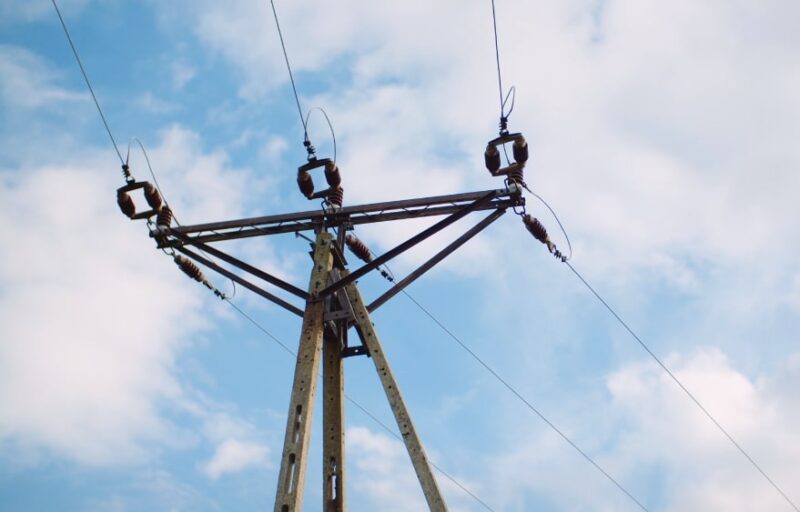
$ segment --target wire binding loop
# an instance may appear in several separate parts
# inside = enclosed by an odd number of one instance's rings
[[[132,177],[128,163],[127,162],[123,164],[122,165],[122,173],[126,183],[132,183],[135,179]]]
[[[306,135],[305,140],[304,138],[303,144],[306,149],[307,153],[307,160],[310,162],[317,159],[315,149],[311,142]]]

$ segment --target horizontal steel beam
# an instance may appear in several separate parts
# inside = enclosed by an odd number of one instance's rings
[[[347,207],[325,212],[321,210],[258,217],[228,221],[176,227],[158,234],[165,239],[161,247],[177,247],[185,244],[204,243],[276,234],[313,230],[323,227],[328,228],[344,225],[358,225],[404,219],[446,215],[454,213],[492,192],[494,197],[491,201],[481,205],[477,210],[486,210],[504,208],[524,205],[525,201],[514,186],[511,188],[378,203]]]

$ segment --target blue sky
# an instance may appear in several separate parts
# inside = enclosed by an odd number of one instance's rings
[[[518,90],[510,128],[524,133],[532,147],[526,182],[556,209],[574,241],[576,266],[796,503],[800,486],[800,277],[797,191],[800,185],[800,33],[795,29],[800,7],[791,1],[690,2],[568,0],[497,2],[504,81]],[[115,206],[115,189],[123,183],[118,164],[49,1],[4,0],[0,8],[0,431],[0,503],[9,511],[263,510],[272,508],[293,362],[279,346],[202,287],[186,279],[153,245],[143,225],[126,220]],[[569,271],[529,236],[516,216],[507,215],[408,291],[653,511],[790,511],[790,507],[689,401]],[[61,8],[122,152],[132,136],[142,140],[177,217],[186,224],[310,208],[296,189],[293,170],[305,160],[302,135],[268,2],[61,0]],[[318,2],[277,2],[304,109],[324,106],[335,128],[347,204],[499,187],[482,165],[484,143],[496,135],[497,99],[490,2]],[[430,457],[497,511],[637,510],[631,502],[480,367],[407,298],[400,295],[373,316]],[[424,503],[402,445],[358,409],[348,405],[348,499],[351,510],[424,511]],[[290,236],[228,244],[229,251],[305,287],[309,268],[306,244]],[[357,357],[346,362],[347,393],[386,424],[394,423],[370,360]],[[283,342],[296,347],[299,320],[239,289],[233,301]],[[375,252],[383,252],[431,221],[411,221],[357,230]],[[321,510],[319,431],[313,438],[305,510]],[[408,272],[457,233],[458,227],[408,253],[391,266],[396,274]],[[455,486],[439,478],[452,511],[484,510]],[[314,114],[309,133],[322,156],[332,153],[327,124]],[[528,207],[560,242],[556,224],[532,197]],[[375,296],[387,286],[378,276],[360,282],[366,296]],[[133,174],[147,180],[144,158],[132,150]]]

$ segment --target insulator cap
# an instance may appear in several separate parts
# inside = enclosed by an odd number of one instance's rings
[[[353,235],[349,234],[345,237],[345,243],[350,251],[360,259],[363,261],[368,263],[372,261],[372,256],[371,252],[367,246],[359,239]]]
[[[329,204],[335,207],[341,208],[343,201],[343,189],[338,186],[334,188],[331,188],[326,198]]]
[[[134,217],[136,213],[135,205],[132,199],[128,193],[123,191],[118,191],[117,196],[117,202],[123,214],[130,218]]]
[[[342,181],[340,172],[338,167],[334,162],[326,163],[324,171],[326,180],[329,186],[333,188],[339,186]]]
[[[516,162],[520,164],[524,164],[528,160],[529,156],[528,149],[528,145],[524,138],[521,136],[515,140],[512,146],[513,155]]]
[[[484,155],[485,159],[485,163],[486,167],[493,175],[497,173],[501,166],[501,159],[500,154],[496,147],[492,146],[488,146],[486,150]]]
[[[156,224],[159,227],[164,227],[168,228],[171,224],[173,219],[173,212],[169,206],[165,205],[161,209],[157,217]]]
[[[174,258],[175,262],[178,266],[186,275],[195,280],[199,282],[203,282],[204,278],[203,274],[199,267],[190,260],[185,257],[177,254]]]
[[[298,186],[302,194],[309,198],[313,195],[314,191],[314,184],[311,176],[309,172],[305,171],[298,172],[297,180]]]
[[[163,202],[161,197],[156,187],[149,182],[145,182],[144,187],[144,192],[145,198],[148,204],[151,208],[157,212],[162,208]]]

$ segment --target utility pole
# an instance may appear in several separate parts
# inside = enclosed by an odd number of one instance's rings
[[[147,223],[158,248],[172,254],[179,268],[223,297],[204,277],[196,262],[302,318],[302,324],[289,405],[274,508],[275,512],[301,512],[318,380],[322,374],[323,428],[323,511],[344,512],[346,507],[344,392],[344,360],[363,355],[372,360],[430,511],[445,512],[447,507],[371,318],[373,312],[511,209],[524,215],[522,169],[527,158],[527,145],[518,133],[491,141],[487,148],[487,166],[493,175],[505,177],[503,188],[475,192],[409,199],[343,207],[340,171],[331,160],[312,158],[298,170],[298,188],[310,199],[323,198],[323,207],[318,210],[173,227],[172,213],[151,184],[130,179],[118,191],[118,202],[124,214],[133,219],[156,217],[156,221]],[[294,233],[311,241],[313,263],[306,291],[219,249],[216,244],[230,240]],[[381,268],[390,260],[473,213],[489,211],[487,215],[398,282]],[[439,221],[377,257],[352,232],[355,226],[423,217],[442,217]],[[386,292],[366,302],[358,287],[358,279],[376,270],[394,283]],[[513,142],[516,161],[501,169],[496,155],[498,146]],[[323,168],[329,188],[315,193],[310,172]],[[151,210],[138,213],[129,194],[141,188]],[[353,270],[344,255],[347,247],[362,263]],[[314,240],[303,235],[306,231],[314,234]],[[263,282],[278,290],[265,290]],[[351,331],[360,343],[352,343]],[[302,308],[292,302],[303,301]]]

